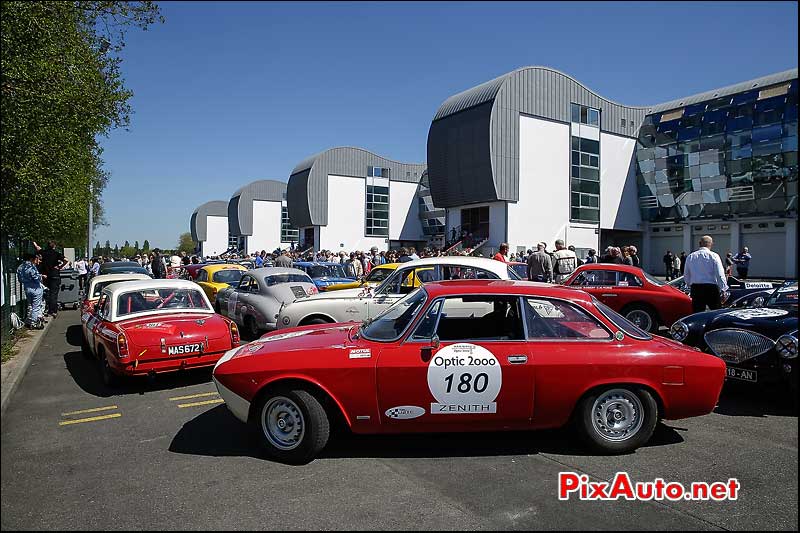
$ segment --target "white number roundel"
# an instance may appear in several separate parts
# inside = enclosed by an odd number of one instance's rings
[[[439,403],[452,406],[463,405],[492,404],[499,393],[502,385],[502,372],[499,361],[490,351],[478,345],[467,343],[458,343],[443,348],[434,354],[429,364],[427,379],[430,392]]]

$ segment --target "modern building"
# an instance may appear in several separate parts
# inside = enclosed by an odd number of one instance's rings
[[[190,217],[190,230],[193,241],[197,243],[198,253],[203,256],[214,256],[224,253],[229,247],[228,212],[228,201],[217,200],[204,203],[197,208]]]
[[[558,237],[575,246],[581,256],[590,248],[600,250],[609,245],[638,244],[647,270],[663,273],[661,258],[666,250],[691,252],[700,234],[714,234],[721,254],[748,245],[755,258],[750,268],[753,276],[796,277],[797,167],[797,69],[652,107],[631,107],[611,101],[595,93],[570,76],[548,67],[523,67],[446,99],[437,112],[429,128],[427,154],[432,203],[444,210],[447,237],[469,234],[469,244],[483,247],[484,256],[494,251],[501,242],[509,242],[512,251],[527,249],[543,240],[551,246]]]
[[[424,164],[402,163],[390,160],[360,148],[340,147],[326,150],[310,157],[298,164],[291,173],[287,189],[288,214],[293,224],[299,228],[300,249],[327,250],[368,250],[375,245],[381,250],[404,245],[424,246],[427,242],[420,216],[418,196],[419,183],[426,168]]]
[[[297,228],[292,226],[289,220],[286,196],[287,183],[273,180],[258,180],[243,186],[234,193],[228,203],[227,212],[229,232],[232,236],[237,236],[236,249],[251,253],[263,250],[271,252],[278,248],[288,248],[298,243],[299,236]]]

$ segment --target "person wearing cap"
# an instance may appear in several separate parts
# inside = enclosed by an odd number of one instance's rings
[[[556,283],[561,283],[568,278],[571,273],[577,268],[577,258],[575,252],[566,248],[565,243],[562,239],[555,240],[556,251],[552,254],[554,263],[554,279]]]
[[[530,254],[527,259],[527,276],[529,281],[535,281],[551,283],[553,278],[553,269],[551,257],[545,250],[546,244],[541,242],[537,244],[537,251]]]

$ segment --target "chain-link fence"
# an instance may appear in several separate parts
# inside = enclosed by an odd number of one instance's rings
[[[22,260],[22,255],[27,252],[34,253],[34,247],[32,242],[5,236],[0,236],[0,291],[1,295],[0,300],[0,329],[3,339],[8,339],[13,329],[11,316],[14,312],[23,322],[27,312],[27,303],[24,292],[16,276],[16,270]]]

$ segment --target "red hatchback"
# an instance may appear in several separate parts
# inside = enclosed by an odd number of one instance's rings
[[[667,339],[654,338],[582,292],[551,285],[509,280],[463,280],[425,284],[368,322],[316,325],[281,330],[225,354],[213,370],[215,384],[231,413],[252,427],[270,455],[285,462],[306,462],[314,458],[328,440],[331,421],[343,420],[355,434],[517,430],[560,427],[572,420],[582,437],[594,448],[607,454],[632,451],[648,441],[659,418],[674,419],[707,414],[715,407],[725,376],[725,362]]]
[[[650,332],[657,332],[660,325],[669,326],[682,317],[692,314],[691,298],[681,291],[654,278],[639,268],[626,265],[610,264],[586,264],[579,267],[563,284],[568,286],[582,289],[624,316],[640,328]]]

